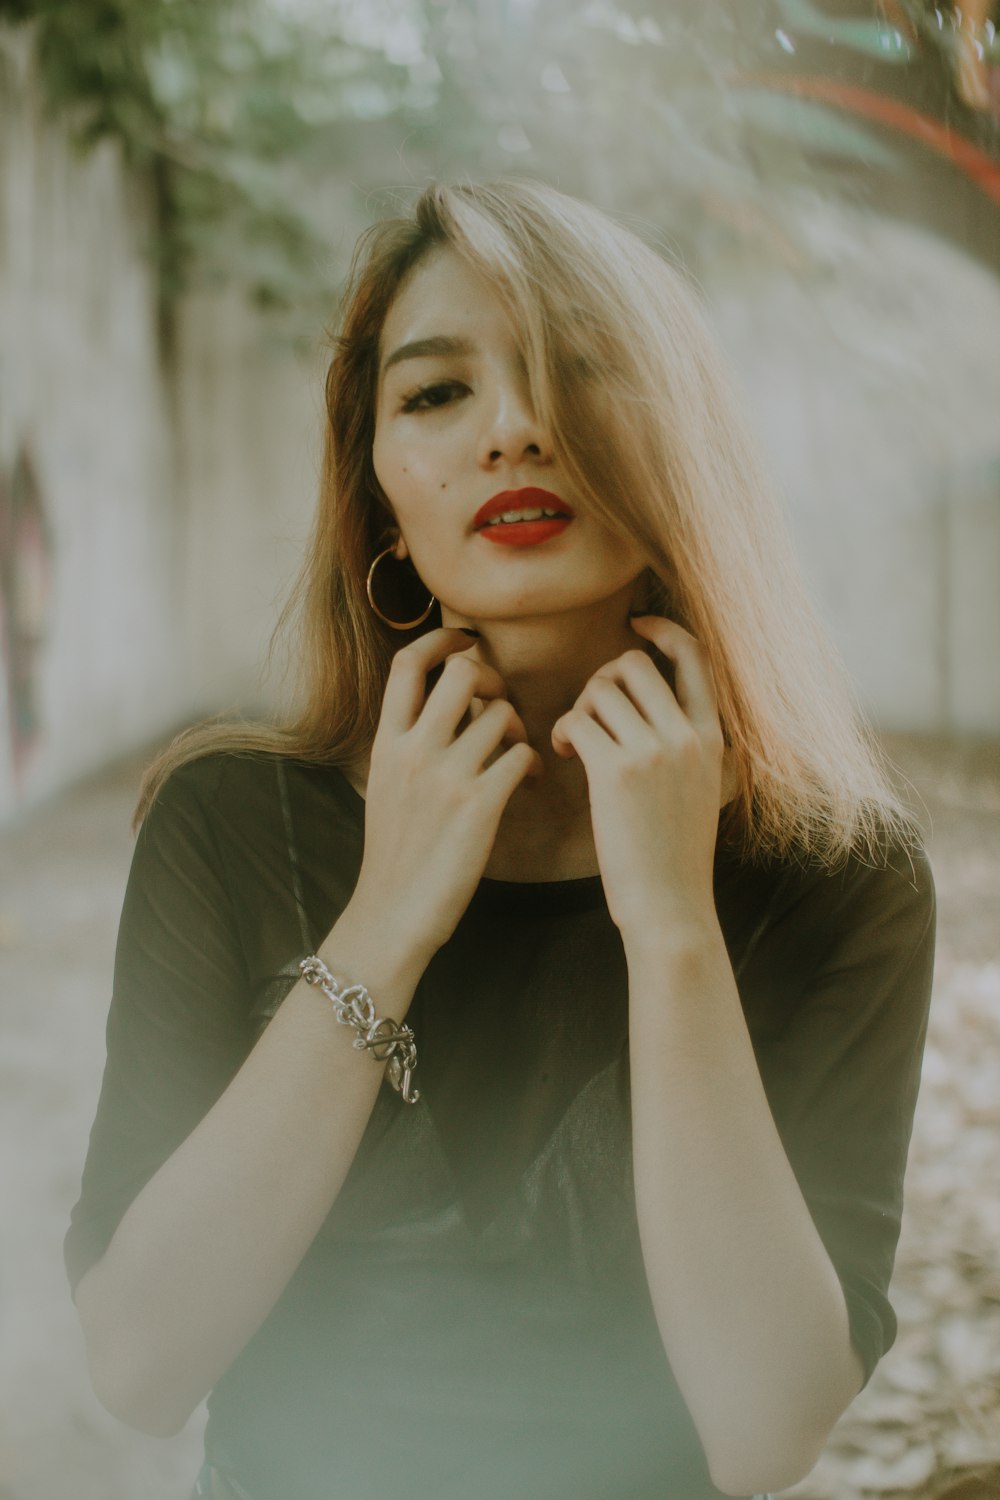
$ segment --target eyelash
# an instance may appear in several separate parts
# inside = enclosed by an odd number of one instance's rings
[[[450,381],[432,383],[421,387],[403,399],[401,410],[405,413],[410,413],[422,410],[433,410],[447,404],[443,401],[431,401],[426,399],[440,392],[449,392],[464,389],[459,383]]]

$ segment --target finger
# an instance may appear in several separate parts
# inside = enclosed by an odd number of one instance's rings
[[[612,738],[619,744],[634,743],[655,734],[652,726],[616,679],[602,668],[589,681],[574,706],[595,718]],[[675,704],[675,712],[680,712]]]
[[[658,616],[647,615],[631,618],[629,623],[636,632],[649,640],[675,664],[675,698],[695,728],[702,732],[719,728],[719,717],[714,680],[707,651],[696,638],[677,623]]]
[[[535,764],[541,760],[535,751],[525,742],[518,742],[503,753],[492,765],[482,772],[478,779],[479,784],[494,795],[502,807],[520,783],[535,773]]]
[[[575,707],[554,723],[551,735],[552,743],[556,753],[568,758],[574,753],[578,754],[588,771],[597,764],[598,758],[604,759],[613,742],[606,731],[584,710]]]
[[[528,735],[522,719],[509,701],[497,699],[490,702],[470,725],[462,730],[448,752],[458,770],[469,772],[477,771],[502,742],[509,746],[519,742],[528,743]],[[535,770],[540,773],[543,768],[541,757],[532,751],[536,763]]]
[[[446,660],[440,677],[429,694],[413,728],[437,744],[450,744],[463,720],[470,721],[473,699],[489,701],[506,698],[506,687],[498,672],[493,668],[457,652]]]
[[[475,649],[471,638],[458,629],[439,627],[398,649],[393,658],[387,681],[380,720],[392,733],[402,733],[413,726],[427,699],[427,677],[429,672],[452,654]]]
[[[660,737],[667,738],[682,722],[686,725],[687,721],[671,686],[660,669],[647,653],[637,648],[604,665],[596,672],[588,685],[602,679],[614,682],[643,719]]]

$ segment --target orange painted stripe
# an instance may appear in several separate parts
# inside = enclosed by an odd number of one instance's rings
[[[829,102],[851,113],[863,116],[908,135],[951,162],[973,180],[987,196],[1000,206],[1000,164],[990,155],[964,137],[956,134],[948,127],[898,100],[861,87],[818,76],[792,75],[762,71],[729,75],[727,82],[737,87],[762,85],[770,89]]]
[[[886,18],[902,33],[908,36],[910,40],[919,43],[919,35],[917,29],[908,16],[900,0],[882,0],[886,14]]]

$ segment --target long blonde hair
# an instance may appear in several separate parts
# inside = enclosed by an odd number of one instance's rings
[[[423,192],[410,215],[378,222],[362,235],[352,265],[326,383],[327,422],[320,499],[307,561],[281,623],[300,628],[301,709],[272,725],[203,724],[181,734],[147,771],[136,816],[141,819],[166,777],[181,763],[213,751],[276,752],[308,762],[347,766],[363,757],[374,739],[391,658],[400,643],[441,624],[438,605],[420,629],[402,636],[377,619],[366,598],[366,573],[394,521],[371,464],[380,335],[389,308],[415,265],[437,248],[446,246],[488,279],[520,332],[535,408],[573,493],[605,526],[638,542],[648,558],[648,608],[677,620],[706,646],[713,669],[721,717],[737,779],[736,795],[723,811],[719,832],[749,859],[806,855],[832,865],[853,850],[871,858],[888,837],[919,839],[917,824],[892,787],[889,764],[855,697],[849,677],[806,595],[780,504],[764,472],[749,425],[686,275],[668,259],[598,210],[536,182],[504,180],[486,184],[432,185]]]

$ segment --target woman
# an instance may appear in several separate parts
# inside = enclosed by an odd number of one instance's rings
[[[931,871],[800,587],[785,533],[690,292],[676,269],[600,213],[539,185],[507,183],[426,190],[412,216],[376,226],[360,248],[328,381],[328,443],[319,520],[304,579],[306,704],[296,722],[269,731],[201,730],[153,768],[122,921],[104,1086],[66,1251],[97,1393],[112,1411],[148,1432],[172,1434],[211,1390],[202,1494],[334,1500],[636,1500],[760,1494],[800,1479],[895,1334],[887,1298],[930,988],[934,909]]]

